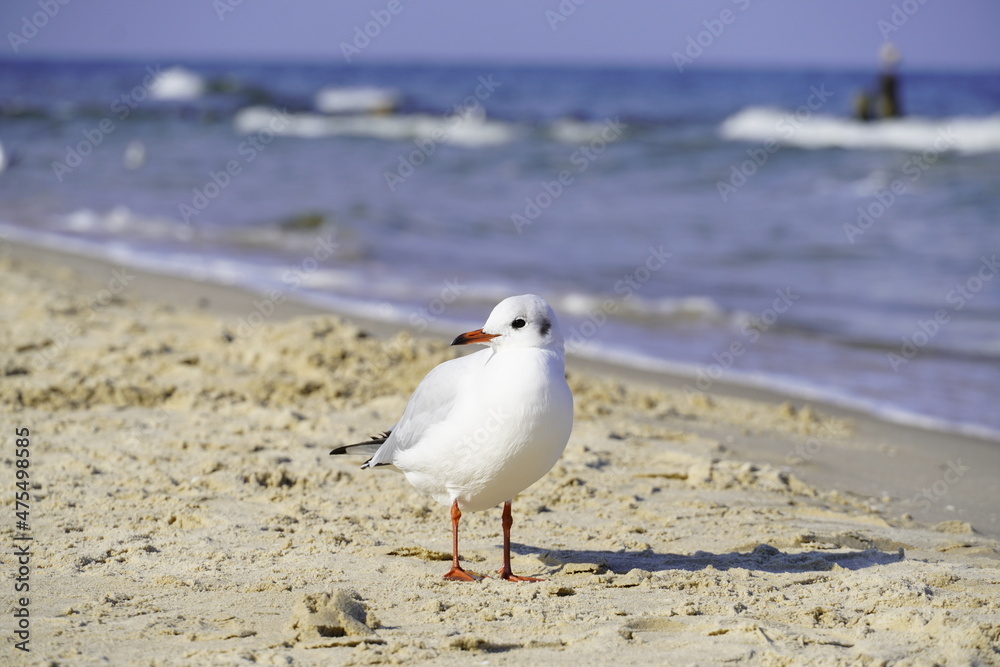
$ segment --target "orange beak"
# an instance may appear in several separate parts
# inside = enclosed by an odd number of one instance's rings
[[[500,334],[490,334],[486,333],[481,329],[472,331],[461,334],[455,338],[451,345],[463,345],[475,343],[487,343]]]

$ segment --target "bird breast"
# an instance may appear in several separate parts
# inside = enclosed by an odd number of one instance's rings
[[[498,352],[461,390],[450,415],[463,415],[462,420],[447,419],[427,432],[416,447],[400,455],[397,465],[415,487],[447,505],[457,498],[462,508],[472,511],[488,508],[510,499],[539,479],[552,468],[564,449],[572,429],[573,399],[565,380],[561,355],[542,349],[512,349]]]

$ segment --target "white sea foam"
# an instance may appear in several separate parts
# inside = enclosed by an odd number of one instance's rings
[[[652,299],[633,295],[628,298],[617,296],[617,298],[579,293],[572,293],[559,297],[550,295],[549,300],[557,309],[569,315],[586,318],[596,316],[597,313],[612,314],[617,318],[636,322],[677,324],[683,322],[719,325],[735,325],[742,322],[742,314],[735,312],[728,312],[710,297],[702,296],[670,297]]]
[[[277,130],[272,126],[276,111],[270,108],[257,106],[243,109],[236,114],[234,121],[235,130],[242,134],[250,134],[267,129],[282,135],[304,138],[343,136],[374,138],[390,141],[425,140],[471,148],[504,144],[514,139],[517,134],[516,128],[508,123],[488,120],[476,115],[442,117],[420,114],[379,116],[359,115],[330,116],[306,113],[287,115],[288,121],[283,127]]]
[[[126,206],[117,206],[106,212],[100,212],[89,209],[77,209],[63,216],[56,216],[53,220],[57,225],[57,229],[77,233],[114,235],[124,233],[137,237],[158,239],[169,238],[185,241],[192,238],[194,232],[190,226],[168,218],[155,218],[136,215]]]
[[[150,87],[150,97],[159,100],[189,100],[197,98],[204,93],[205,85],[201,77],[195,73],[180,67],[173,67],[163,71],[155,78]]]
[[[932,150],[976,153],[1000,151],[1000,114],[980,117],[960,116],[935,119],[916,117],[865,122],[846,117],[818,114],[802,119],[790,111],[766,107],[749,107],[727,118],[718,129],[724,139],[755,142],[775,141],[779,144],[810,149],[837,147],[851,149],[893,149],[917,152]]]
[[[571,118],[562,118],[554,121],[548,128],[548,132],[552,139],[559,142],[569,144],[580,144],[603,138],[601,134],[606,132],[609,124],[582,121]]]
[[[320,90],[315,97],[315,106],[318,111],[329,114],[362,113],[385,113],[393,111],[398,105],[401,97],[397,90],[363,86],[361,87],[327,87]]]
[[[147,150],[144,142],[138,139],[133,139],[127,145],[122,157],[122,163],[125,168],[129,170],[135,170],[141,167],[145,164],[147,156]]]

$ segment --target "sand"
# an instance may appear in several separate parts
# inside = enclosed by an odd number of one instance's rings
[[[70,665],[663,664],[995,664],[1000,661],[1000,547],[994,538],[1000,444],[956,442],[917,480],[899,474],[922,446],[903,429],[879,427],[822,407],[719,395],[690,396],[676,389],[568,367],[578,415],[567,451],[552,472],[514,501],[513,569],[548,581],[514,584],[491,578],[477,584],[444,582],[451,543],[447,509],[418,494],[391,470],[359,470],[360,459],[327,456],[331,447],[363,438],[393,423],[422,374],[457,352],[441,340],[375,336],[371,329],[332,315],[277,313],[256,327],[239,327],[240,303],[217,288],[192,284],[182,299],[138,289],[134,271],[94,263],[86,272],[61,268],[58,255],[14,253],[6,243],[0,297],[0,424],[6,489],[15,486],[14,428],[30,428],[30,654],[13,649],[12,620],[19,595],[5,585],[5,639],[0,664]],[[492,574],[500,565],[500,512],[496,510],[463,516],[462,556],[469,568]],[[13,493],[4,493],[4,576],[16,571]],[[853,481],[880,460],[886,494],[865,495]]]

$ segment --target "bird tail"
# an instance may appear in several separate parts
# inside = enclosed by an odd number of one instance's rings
[[[347,454],[373,456],[390,435],[390,431],[386,431],[380,434],[372,436],[369,440],[363,442],[340,446],[330,451],[330,455],[340,455]],[[368,461],[361,468],[368,467]]]

